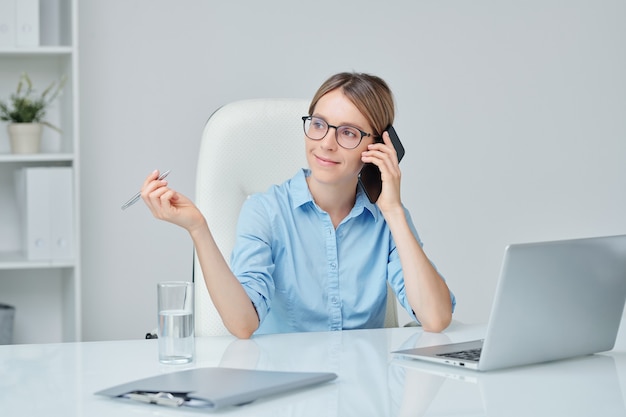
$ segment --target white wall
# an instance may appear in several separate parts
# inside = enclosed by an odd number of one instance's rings
[[[397,97],[396,127],[408,151],[403,164],[403,196],[430,254],[458,298],[456,319],[468,322],[486,322],[505,245],[514,242],[626,233],[626,3],[620,0],[557,1],[445,0],[384,2],[369,0],[300,2],[285,0],[231,2],[198,0],[113,0],[80,2],[81,136],[84,340],[138,338],[155,326],[155,283],[163,279],[190,279],[192,246],[184,231],[152,219],[142,203],[122,213],[119,205],[135,192],[151,169],[171,169],[170,185],[193,197],[196,157],[201,130],[208,116],[221,105],[234,100],[257,97],[311,97],[318,85],[332,73],[347,70],[375,73],[388,80]]]

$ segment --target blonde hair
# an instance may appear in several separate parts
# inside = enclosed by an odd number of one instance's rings
[[[367,120],[374,131],[374,136],[380,137],[389,126],[393,124],[395,113],[394,101],[392,93],[386,82],[377,76],[363,73],[354,73],[343,72],[334,75],[327,79],[318,89],[313,98],[309,107],[309,114],[313,114],[315,107],[322,96],[336,89],[341,88],[346,97],[354,104]]]

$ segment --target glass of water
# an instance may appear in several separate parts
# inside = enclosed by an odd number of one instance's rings
[[[193,284],[189,282],[163,282],[157,284],[158,304],[158,332],[159,362],[166,364],[185,364],[193,361],[194,353],[194,326],[193,313],[194,309]]]

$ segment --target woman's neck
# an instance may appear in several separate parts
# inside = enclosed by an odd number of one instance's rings
[[[311,193],[316,204],[323,210],[328,213],[335,228],[339,225],[344,218],[348,215],[354,206],[356,198],[356,184],[346,184],[345,186],[316,183],[309,178],[306,179]]]

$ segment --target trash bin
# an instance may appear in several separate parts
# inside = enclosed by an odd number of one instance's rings
[[[0,303],[0,345],[4,345],[11,344],[13,339],[13,327],[15,312],[15,308],[12,306]]]

